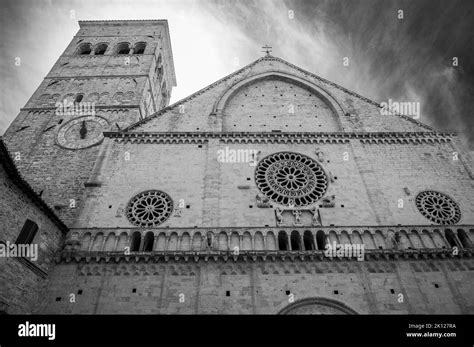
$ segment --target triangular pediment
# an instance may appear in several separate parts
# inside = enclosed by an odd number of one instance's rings
[[[243,131],[247,132],[262,131],[303,132],[419,132],[434,131],[433,129],[407,116],[392,114],[385,114],[378,103],[357,94],[279,58],[267,55],[179,101],[132,125],[123,131],[140,132],[221,132]]]

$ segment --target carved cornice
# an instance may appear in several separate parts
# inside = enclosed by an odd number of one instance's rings
[[[241,232],[253,230],[258,231],[266,230],[276,232],[283,230],[289,231],[296,230],[325,230],[329,231],[368,230],[383,230],[387,229],[396,230],[426,230],[430,231],[448,229],[466,229],[464,230],[474,229],[474,225],[472,224],[439,225],[433,224],[402,224],[396,225],[390,224],[388,225],[340,225],[308,226],[299,227],[295,226],[287,226],[283,227],[273,226],[244,226],[234,227],[230,226],[212,227],[171,227],[167,226],[163,227],[159,227],[147,228],[131,226],[123,227],[94,227],[90,228],[84,227],[70,227],[71,231],[95,232],[114,231],[120,232],[123,231],[160,231],[171,232],[182,231],[205,232],[210,231],[218,234],[221,231],[232,231]]]
[[[339,262],[343,261],[348,262],[363,263],[355,258],[330,258],[325,256],[324,251],[267,251],[240,251],[237,255],[232,251],[164,251],[142,252],[132,252],[128,255],[123,252],[96,252],[74,251],[62,251],[56,258],[56,263],[68,263],[72,262],[81,263],[137,263],[141,262],[150,263],[187,262],[211,261],[218,262],[255,262],[259,261],[268,262],[287,262],[304,261]],[[451,259],[472,258],[474,251],[471,247],[466,249],[459,249],[458,255],[454,255],[451,249],[420,249],[398,250],[364,250],[365,262],[370,261],[425,260],[432,259]]]
[[[283,133],[275,132],[104,132],[104,136],[111,138],[120,143],[206,143],[209,138],[220,139],[222,143],[283,143],[287,144],[292,143],[314,144],[327,143],[337,144],[348,143],[352,140],[358,140],[365,144],[411,144],[434,143],[443,143],[448,142],[457,134],[449,132],[316,132],[287,132]]]

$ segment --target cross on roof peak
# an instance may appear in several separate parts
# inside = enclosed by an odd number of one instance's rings
[[[263,51],[262,52],[266,53],[267,56],[270,55],[271,51],[272,53],[272,47],[268,45],[266,45],[262,47]]]

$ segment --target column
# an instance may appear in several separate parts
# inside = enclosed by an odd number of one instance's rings
[[[139,251],[141,252],[143,251],[145,238],[144,235],[141,235],[140,245],[139,247]]]
[[[418,236],[418,237],[420,240],[420,242],[423,248],[427,248],[427,246],[426,246],[422,236],[423,234],[422,230],[420,233],[417,229],[416,232]]]
[[[88,249],[89,253],[91,251],[95,240],[95,235],[91,235],[91,239]]]
[[[456,242],[457,243],[459,248],[463,248],[463,245],[459,238],[457,234],[457,231],[453,230],[453,234]]]
[[[369,231],[369,234],[372,240],[375,247],[375,249],[380,249],[378,248],[382,245],[379,245],[379,244],[376,237],[375,236],[375,232],[373,235],[373,233]]]
[[[355,243],[353,241],[352,231],[348,231],[348,236],[351,244]]]
[[[103,236],[102,246],[101,244],[100,251],[104,251],[104,248],[106,243],[106,239],[108,238],[105,237],[105,233]]]

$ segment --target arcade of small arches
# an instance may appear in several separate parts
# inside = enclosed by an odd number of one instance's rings
[[[400,250],[419,249],[430,249],[473,248],[474,229],[444,229],[428,227],[423,229],[349,230],[327,230],[315,229],[299,230],[235,231],[166,231],[159,230],[149,231],[115,231],[107,233],[102,231],[92,232],[87,230],[69,232],[65,250],[76,251],[107,252],[122,251],[127,248],[132,252],[177,251],[235,251],[236,247],[240,251],[319,251],[324,250],[327,243],[346,244],[364,244],[365,249],[396,249]]]
[[[85,56],[88,55],[106,55],[106,53],[110,53],[114,55],[144,54],[147,45],[146,42],[138,42],[133,44],[126,42],[117,43],[114,47],[112,51],[108,51],[109,45],[108,43],[99,43],[94,45],[88,42],[80,44],[75,51],[75,55]]]

